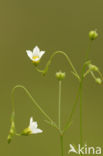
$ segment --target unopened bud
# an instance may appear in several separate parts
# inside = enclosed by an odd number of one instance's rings
[[[98,34],[95,29],[93,32],[93,30],[89,32],[89,36],[90,40],[95,40],[98,36]]]
[[[103,83],[101,82],[103,81],[99,78],[96,78],[96,82],[99,84]]]
[[[12,139],[15,134],[15,125],[13,121],[12,120],[10,131],[7,139],[8,143],[10,143]]]
[[[92,71],[98,71],[98,67],[94,65],[90,64],[89,65],[89,69]]]
[[[14,119],[15,113],[13,111],[11,118],[11,125],[8,137],[7,139],[8,143],[10,143],[12,139],[16,132],[15,127]]]
[[[11,142],[12,138],[13,137],[9,134],[7,140],[9,145]]]
[[[56,78],[60,81],[64,79],[66,74],[60,71],[56,73]]]

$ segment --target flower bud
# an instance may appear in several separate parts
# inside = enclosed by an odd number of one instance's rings
[[[90,64],[88,65],[90,70],[93,71],[98,71],[98,67],[94,65]]]
[[[10,143],[12,139],[16,132],[15,128],[15,124],[14,120],[15,116],[15,112],[12,112],[11,121],[11,125],[8,137],[7,138],[8,143]]]
[[[93,30],[89,32],[89,36],[90,40],[95,40],[98,36],[98,34],[95,29],[93,32]]]
[[[7,140],[9,144],[10,143],[12,139],[15,134],[15,125],[14,121],[12,121],[11,126]]]
[[[9,145],[11,142],[12,138],[13,137],[9,134],[7,140]]]
[[[101,82],[103,81],[99,78],[96,78],[96,82],[99,84],[103,83]]]
[[[56,73],[56,78],[60,81],[64,79],[66,74],[60,71]]]

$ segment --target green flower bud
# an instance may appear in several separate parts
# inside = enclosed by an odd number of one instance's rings
[[[99,70],[97,66],[90,64],[88,65],[90,70],[93,71],[98,71]]]
[[[7,139],[8,143],[10,143],[12,139],[15,134],[15,125],[14,121],[12,121],[10,131]]]
[[[103,81],[99,78],[96,78],[96,82],[99,84],[103,83],[101,82]]]
[[[12,139],[12,135],[9,134],[7,139],[8,143],[9,144],[10,144]]]
[[[90,40],[94,40],[98,37],[98,33],[94,30],[93,32],[93,30],[89,32],[89,36]]]
[[[11,121],[11,125],[8,137],[7,138],[8,143],[10,143],[12,139],[16,133],[14,120],[15,116],[15,112],[12,112]]]
[[[56,73],[56,78],[60,81],[64,79],[66,74],[60,71]]]

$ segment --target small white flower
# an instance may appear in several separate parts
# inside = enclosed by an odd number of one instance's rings
[[[31,132],[31,134],[33,134],[42,133],[43,131],[41,129],[37,128],[38,126],[37,122],[34,122],[32,117],[31,116],[30,121],[29,128]]]
[[[42,133],[43,131],[41,129],[37,128],[38,126],[37,122],[34,122],[32,116],[30,119],[30,123],[27,129],[26,127],[22,132],[21,135],[27,136],[33,134]]]
[[[45,53],[45,51],[40,51],[39,47],[37,46],[32,50],[34,51],[26,50],[28,57],[32,60],[34,64],[38,64],[41,58]]]

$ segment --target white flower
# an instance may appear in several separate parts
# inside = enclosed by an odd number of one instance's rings
[[[38,64],[41,58],[45,53],[45,51],[40,51],[39,47],[37,46],[32,50],[34,51],[26,50],[28,57],[32,60],[34,64]]]
[[[41,129],[37,128],[38,126],[37,122],[34,122],[32,117],[31,116],[30,121],[29,128],[31,132],[31,134],[33,134],[42,133],[43,131]]]
[[[33,134],[42,133],[43,131],[41,129],[37,128],[38,126],[37,122],[34,122],[32,116],[30,119],[30,123],[27,129],[26,127],[22,132],[21,135],[27,136]]]

